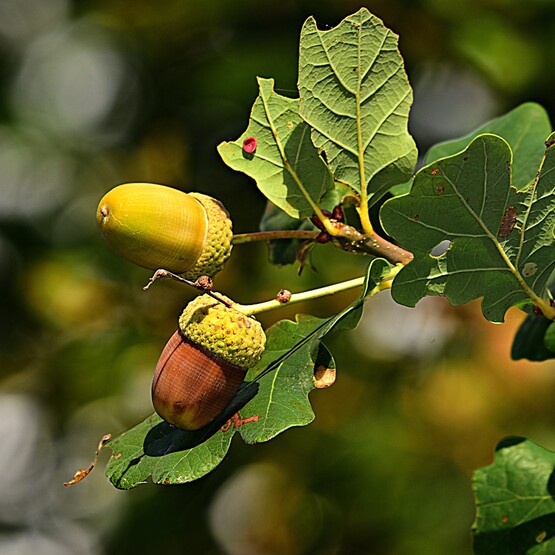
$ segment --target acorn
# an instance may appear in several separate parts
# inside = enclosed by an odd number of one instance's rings
[[[190,279],[195,279],[202,275],[212,276],[222,269],[231,253],[232,224],[227,211],[219,201],[201,193],[186,193],[166,186],[147,183],[130,183],[116,186],[102,198],[98,206],[96,216],[100,231],[109,246],[118,254],[139,266],[153,270],[162,268]]]
[[[266,337],[260,322],[239,311],[226,297],[222,297],[231,307],[205,293],[191,301],[180,316],[178,329],[172,336],[164,348],[157,364],[152,384],[152,400],[155,411],[166,421],[184,430],[196,430],[205,426],[220,415],[234,397],[245,378],[248,369],[257,364],[264,351]]]

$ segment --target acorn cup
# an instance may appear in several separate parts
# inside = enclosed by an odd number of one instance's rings
[[[206,195],[198,193],[186,193],[166,186],[147,183],[131,183],[116,186],[102,198],[98,206],[96,216],[100,231],[109,246],[118,254],[139,266],[153,270],[162,268],[189,279],[195,279],[202,275],[213,276],[222,269],[231,253],[232,223],[226,210],[220,202]]]
[[[179,328],[168,341],[159,359],[152,384],[152,400],[155,411],[166,421],[184,430],[196,430],[202,428],[219,416],[232,400],[243,382],[248,369],[256,365],[264,351],[266,336],[260,323],[236,309],[228,306],[206,294],[196,298],[187,305],[179,320]]]

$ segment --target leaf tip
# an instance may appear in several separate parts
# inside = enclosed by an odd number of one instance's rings
[[[327,388],[331,386],[335,382],[336,376],[336,368],[328,368],[322,365],[321,365],[316,368],[314,372],[313,379],[314,387],[319,389],[323,388]]]
[[[111,434],[105,434],[101,439],[99,443],[96,451],[95,456],[92,462],[88,467],[84,469],[80,469],[76,471],[72,479],[64,483],[64,487],[69,487],[81,481],[88,476],[91,471],[93,470],[97,463],[100,451],[104,446],[111,438]]]

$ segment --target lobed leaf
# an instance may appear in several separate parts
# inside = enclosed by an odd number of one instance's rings
[[[299,71],[300,114],[311,127],[313,143],[326,153],[327,160],[336,178],[346,183],[358,193],[381,194],[395,184],[403,182],[413,173],[417,154],[415,144],[407,129],[408,117],[412,99],[412,92],[403,67],[403,61],[397,46],[398,37],[364,7],[356,13],[348,17],[332,30],[320,31],[313,17],[308,18],[301,31]]]
[[[484,316],[492,322],[502,322],[506,311],[513,305],[541,302],[546,294],[546,284],[555,266],[555,153],[552,148],[554,135],[549,137],[537,178],[528,188],[519,191],[511,185],[511,150],[506,141],[496,135],[480,135],[461,153],[437,161],[418,171],[410,194],[392,198],[383,205],[380,215],[385,231],[414,254],[414,260],[401,270],[394,280],[392,291],[393,298],[402,305],[413,306],[425,295],[442,295],[448,297],[453,305],[459,305],[481,297]],[[446,240],[450,245],[446,251],[436,255],[434,249]]]
[[[314,389],[313,377],[317,359],[320,352],[318,343],[327,320],[305,315],[297,315],[296,321],[282,320],[269,329],[267,348],[261,364],[265,367],[285,354],[293,347],[307,338],[311,338],[301,348],[289,356],[273,371],[260,378],[260,392],[241,412],[242,417],[258,416],[259,420],[255,425],[242,426],[239,431],[243,439],[248,443],[254,443],[268,441],[290,427],[308,425],[314,418],[314,413],[307,395]],[[328,367],[336,367],[332,358],[327,360]]]
[[[523,438],[511,438],[503,441],[497,446],[494,464],[475,471],[473,478],[473,488],[477,505],[475,521],[473,525],[474,549],[476,555],[546,555],[555,553],[555,454]]]
[[[332,179],[329,170],[311,141],[309,127],[298,115],[299,100],[281,96],[274,91],[274,80],[258,78],[259,94],[252,108],[249,125],[246,131],[234,142],[222,142],[218,147],[218,151],[224,162],[233,169],[244,172],[255,180],[260,191],[273,203],[293,218],[311,217],[315,212],[314,208],[326,190],[333,187]],[[252,153],[247,153],[243,147],[244,139],[253,136],[256,140],[256,150]]]

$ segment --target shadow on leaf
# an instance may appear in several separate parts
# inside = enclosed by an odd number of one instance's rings
[[[499,442],[496,446],[495,451],[498,452],[503,449],[512,447],[526,441],[526,438],[519,436],[507,436],[499,441]]]
[[[549,514],[533,519],[509,529],[476,534],[473,541],[474,551],[477,555],[485,554],[522,555],[530,552],[534,547],[538,548],[539,545],[546,542],[554,537],[555,533],[555,513]]]
[[[545,346],[544,339],[547,330],[553,321],[543,316],[533,315],[529,315],[523,322],[516,333],[511,350],[511,357],[515,360],[526,359],[537,362],[555,358],[555,353]]]
[[[553,511],[553,501],[555,501],[555,470],[551,470],[546,482],[543,481],[548,477],[543,473],[544,478],[538,478],[538,494],[533,498],[521,497],[523,501],[537,500],[532,508],[527,510],[511,508],[512,504],[508,504],[506,513],[495,510],[491,511],[484,518],[490,531],[482,532],[475,530],[473,543],[475,555],[522,555],[530,553],[541,553],[552,552],[554,544],[551,540],[555,537],[555,511]],[[516,436],[509,436],[500,441],[496,448],[496,453],[506,449],[510,450],[516,446],[521,446],[526,454],[530,454],[530,446],[523,445],[529,443],[525,438]],[[514,462],[510,452],[507,456],[511,462],[510,469],[514,470]],[[537,514],[542,512],[547,513],[535,518],[527,518],[533,514]],[[515,501],[519,499],[518,491],[511,491],[515,496]],[[495,504],[488,498],[487,507]],[[503,472],[509,472],[504,465]],[[533,479],[528,475],[527,480]]]
[[[199,430],[189,431],[178,428],[166,422],[162,422],[153,427],[146,435],[143,445],[144,453],[149,456],[159,457],[175,452],[194,448],[207,440],[222,428],[230,418],[245,406],[258,393],[259,387],[258,382],[244,382],[230,403],[217,418]]]

